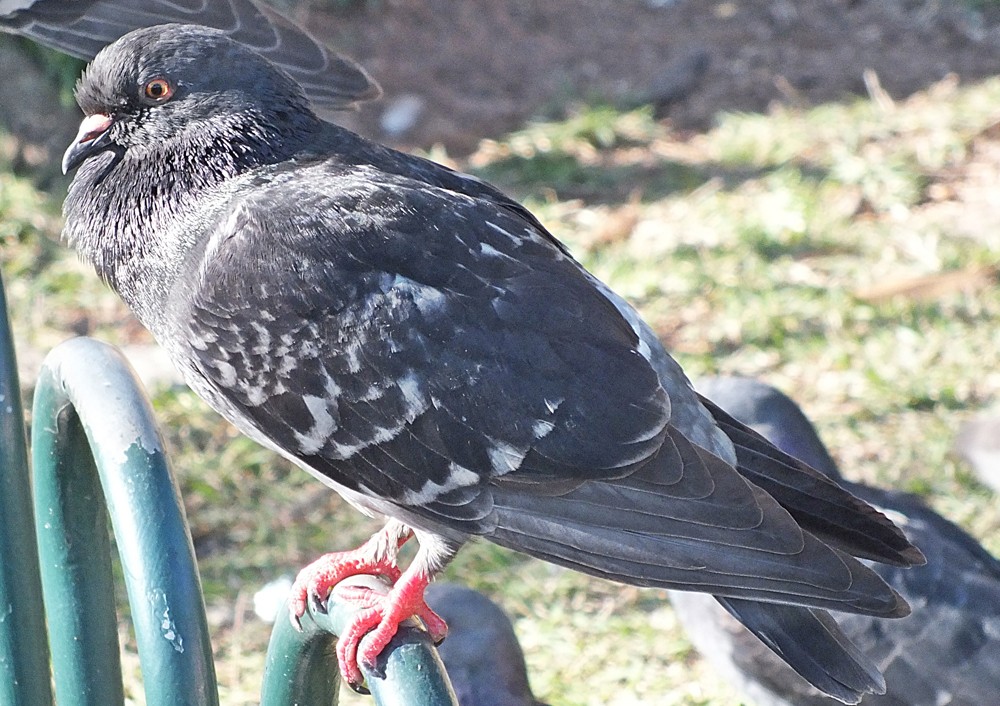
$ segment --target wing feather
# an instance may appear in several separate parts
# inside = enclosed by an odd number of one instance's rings
[[[919,550],[912,546],[901,531],[879,511],[845,490],[821,473],[777,448],[756,432],[734,419],[712,402],[703,398],[704,403],[720,426],[733,441],[737,451],[738,467],[744,476],[779,500],[800,523],[825,541],[857,556],[904,566],[921,564],[925,561]]]
[[[237,209],[248,218],[224,244],[228,261],[253,262],[254,279],[215,276],[212,262],[205,263],[188,319],[191,338],[214,343],[191,349],[201,374],[225,402],[238,405],[247,425],[267,431],[276,446],[294,450],[301,437],[313,442],[298,460],[339,484],[393,504],[408,518],[471,533],[561,564],[631,583],[708,591],[733,598],[785,601],[883,616],[904,615],[908,607],[876,575],[848,554],[855,550],[910,560],[884,517],[815,472],[785,456],[705,401],[706,413],[686,412],[684,432],[671,424],[671,395],[650,359],[648,334],[630,324],[622,307],[603,293],[573,260],[517,213],[489,199],[433,187],[365,167],[317,164],[282,182],[280,199],[264,189]],[[710,439],[719,425],[736,443],[735,466],[689,440],[689,430]],[[250,403],[255,384],[273,383],[259,405]],[[309,219],[288,210],[289,200],[309,204]],[[232,323],[266,319],[267,342],[257,327]],[[225,363],[238,371],[235,384],[218,371]],[[874,541],[866,545],[853,535],[871,530]],[[266,344],[277,340],[284,348],[268,357]],[[246,349],[265,351],[253,359],[239,354]],[[700,404],[688,388],[684,405]],[[434,214],[430,221],[412,219],[414,214]]]
[[[28,7],[0,19],[1,25],[46,45],[81,59],[91,60],[105,46],[132,30],[172,22],[204,25],[225,31],[235,40],[255,50],[287,71],[303,88],[315,107],[326,110],[341,110],[357,102],[376,98],[380,92],[377,85],[357,63],[335,53],[271,9],[246,0],[140,0],[133,2],[114,2],[107,0],[37,0]]]

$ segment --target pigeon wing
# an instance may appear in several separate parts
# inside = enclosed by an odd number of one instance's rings
[[[551,486],[622,474],[657,452],[669,418],[669,399],[646,362],[635,350],[636,334],[580,272],[579,266],[511,211],[477,199],[384,175],[363,166],[334,170],[322,164],[258,189],[219,221],[222,225],[206,240],[200,267],[191,273],[196,296],[181,303],[192,364],[212,400],[255,430],[265,430],[272,443],[344,487],[460,521],[480,521],[491,509],[482,492],[492,478],[512,473]]]
[[[802,530],[787,510],[728,463],[694,444],[670,423],[670,395],[641,351],[636,331],[576,263],[515,212],[495,204],[368,168],[313,165],[277,175],[231,211],[205,244],[195,281],[179,289],[197,291],[186,314],[193,367],[207,396],[245,432],[268,441],[338,485],[381,500],[428,523],[488,536],[498,543],[594,574],[638,584],[711,591],[731,596],[783,600],[883,615],[903,615],[907,606],[868,569]]]

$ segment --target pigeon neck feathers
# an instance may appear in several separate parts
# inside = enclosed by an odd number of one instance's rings
[[[299,87],[280,70],[262,61],[252,62],[243,73],[224,72],[216,66],[253,53],[212,29],[174,25],[144,29],[101,51],[77,86],[77,99],[86,114],[110,117],[106,149],[82,161],[63,206],[66,220],[63,236],[149,325],[161,308],[155,302],[168,292],[197,240],[206,233],[214,213],[232,196],[238,178],[266,166],[285,162],[315,137],[323,123],[312,113]],[[142,94],[144,85],[159,76],[169,80],[176,93],[170,101],[152,105]],[[157,53],[144,52],[148,36],[169,30],[173,41],[159,41]]]

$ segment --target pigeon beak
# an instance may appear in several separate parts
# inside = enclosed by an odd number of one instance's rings
[[[74,169],[89,157],[109,147],[110,143],[108,132],[114,121],[108,114],[96,113],[85,117],[81,123],[76,137],[64,154],[62,162],[62,168],[63,174],[67,174],[70,170]]]

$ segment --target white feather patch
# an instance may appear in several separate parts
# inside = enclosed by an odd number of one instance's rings
[[[299,443],[300,451],[305,454],[315,454],[324,446],[336,429],[336,423],[328,408],[328,400],[317,396],[304,396],[303,401],[314,420],[312,427],[305,433],[295,432],[295,436]]]
[[[520,450],[509,444],[502,442],[494,441],[492,447],[488,449],[488,453],[491,465],[495,474],[500,475],[504,475],[516,470],[522,463],[527,451]]]
[[[449,468],[450,472],[448,477],[440,484],[430,480],[426,481],[419,491],[408,490],[401,499],[404,503],[410,505],[427,505],[443,495],[460,488],[476,485],[480,480],[479,476],[472,471],[456,464],[450,463]]]

